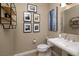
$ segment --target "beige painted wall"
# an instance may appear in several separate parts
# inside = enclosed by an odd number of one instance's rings
[[[16,53],[17,53],[25,51],[31,50],[35,48],[36,48],[37,45],[41,43],[43,43],[43,42],[47,36],[48,30],[48,14],[49,8],[49,4],[44,4],[40,3],[42,4],[38,3],[40,4],[34,4],[37,5],[37,13],[41,14],[40,15],[40,32],[36,33],[31,32],[33,33],[24,33],[23,30],[23,12],[26,11],[27,11],[27,4],[16,4],[17,10],[17,24],[16,35],[15,33],[16,37]],[[33,39],[36,39],[37,41],[37,43],[35,44],[33,44]]]
[[[23,30],[23,12],[26,11],[27,11],[27,4],[16,4],[17,16],[17,28],[14,30],[6,30],[4,31],[1,26],[0,33],[1,33],[0,36],[0,41],[1,39],[0,43],[1,41],[0,45],[1,49],[0,48],[0,52],[1,50],[0,55],[10,55],[14,53],[18,53],[26,51],[31,50],[35,48],[36,48],[37,45],[41,43],[43,43],[47,36],[56,37],[57,35],[60,31],[60,26],[59,28],[60,24],[59,26],[60,22],[60,17],[59,19],[60,15],[58,17],[58,32],[52,32],[48,31],[48,13],[50,9],[51,11],[51,9],[56,7],[57,6],[59,5],[57,4],[58,5],[54,4],[44,4],[40,3],[38,4],[34,4],[38,6],[37,9],[37,11],[40,15],[40,32],[38,33],[32,33],[34,32],[30,33],[24,33]],[[36,39],[37,41],[37,43],[35,44],[33,44],[33,39]],[[60,12],[60,9],[59,10]]]
[[[34,49],[34,47],[35,49],[37,45],[41,43],[43,43],[47,36],[48,30],[48,16],[49,8],[49,4],[44,4],[40,3],[42,4],[38,3],[40,4],[34,4],[37,5],[37,11],[40,15],[40,32],[36,33],[31,32],[33,33],[24,33],[23,30],[23,12],[26,11],[27,11],[27,4],[26,3],[24,4],[16,4],[17,16],[17,28],[16,29],[12,29],[6,30],[2,29],[2,26],[0,26],[0,55],[10,55],[22,52]],[[36,39],[37,42],[35,43],[37,44],[33,44],[33,39]]]
[[[0,55],[13,55],[14,54],[14,50],[15,46],[14,48],[15,44],[15,29],[3,29],[3,27],[0,23]],[[1,11],[1,16],[3,17],[4,16],[4,12],[5,12],[2,8]]]
[[[15,34],[15,30],[10,29],[12,30],[5,30],[1,27],[3,26],[0,26],[0,55],[13,55],[14,53],[14,49],[15,41],[14,43],[15,39],[14,36]]]
[[[77,6],[78,8],[79,4],[78,3],[75,3],[69,6],[66,6],[66,7],[62,8],[62,18],[63,18],[62,21],[63,24],[61,25],[62,26],[62,34],[67,34],[67,36],[71,38],[73,37],[75,39],[75,41],[79,41],[79,35],[77,35],[78,34],[78,31],[77,30],[76,31],[73,31],[72,29],[66,29],[69,28],[68,23],[70,17],[71,18],[78,15],[78,9],[76,9],[77,11],[76,12],[73,12],[73,7],[77,8],[75,6]],[[68,14],[68,15],[65,15],[65,17],[64,17],[64,13],[63,12],[66,11],[66,14]],[[73,13],[70,15],[70,13]],[[69,11],[67,11],[68,9]],[[64,21],[63,19],[65,19]],[[75,33],[77,33],[76,35]],[[74,32],[74,35],[73,32]],[[70,10],[69,9],[70,8]],[[68,18],[66,19],[66,18]],[[66,31],[66,30],[68,30]],[[70,34],[70,33],[72,33]],[[68,20],[67,20],[68,19]],[[65,24],[64,24],[65,23]],[[67,23],[67,24],[66,23]]]
[[[69,21],[70,23],[71,18],[76,17],[78,17],[79,13],[79,5],[77,6],[75,6],[71,8],[64,11],[64,32],[67,33],[75,34],[79,34],[79,29],[72,29],[69,25]]]

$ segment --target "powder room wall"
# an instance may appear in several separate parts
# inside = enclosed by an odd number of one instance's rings
[[[49,4],[45,3],[44,4],[42,3],[34,4],[37,5],[37,13],[41,14],[40,15],[40,32],[36,33],[30,32],[32,33],[24,33],[23,30],[23,12],[26,11],[27,11],[27,4],[26,3],[24,4],[16,4],[17,10],[17,24],[16,35],[15,33],[16,37],[16,53],[22,52],[34,49],[34,47],[35,49],[38,44],[43,43],[47,36],[48,30],[48,16],[49,8]],[[36,44],[33,44],[33,39],[36,39],[37,43],[36,41]]]

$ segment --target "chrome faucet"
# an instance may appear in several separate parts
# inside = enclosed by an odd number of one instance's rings
[[[64,34],[64,39],[67,39],[68,37],[68,35],[66,34]]]

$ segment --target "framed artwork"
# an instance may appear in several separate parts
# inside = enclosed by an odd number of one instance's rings
[[[27,10],[30,12],[37,12],[37,5],[29,4],[27,4]]]
[[[31,23],[24,23],[24,32],[26,33],[31,32]]]
[[[10,8],[10,3],[3,3],[0,5],[5,6],[9,6]]]
[[[40,22],[40,14],[34,13],[34,17],[32,18],[34,18],[34,22]]]
[[[35,32],[39,32],[40,30],[40,24],[38,23],[34,23],[34,26],[33,31]]]
[[[79,27],[79,17],[74,17],[70,19],[69,23],[70,27],[74,29],[78,29]]]
[[[29,22],[32,20],[32,14],[29,12],[24,12],[24,21]]]

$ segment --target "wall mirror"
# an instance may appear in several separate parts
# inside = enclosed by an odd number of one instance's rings
[[[62,9],[62,11],[61,16],[62,14],[61,21],[61,27],[62,25],[61,29],[63,30],[60,30],[64,33],[77,34],[79,34],[79,4],[77,4],[75,5],[70,8],[66,9]]]
[[[57,9],[54,9],[50,10],[49,15],[49,31],[51,31],[56,32],[58,29],[58,7],[55,8]]]

